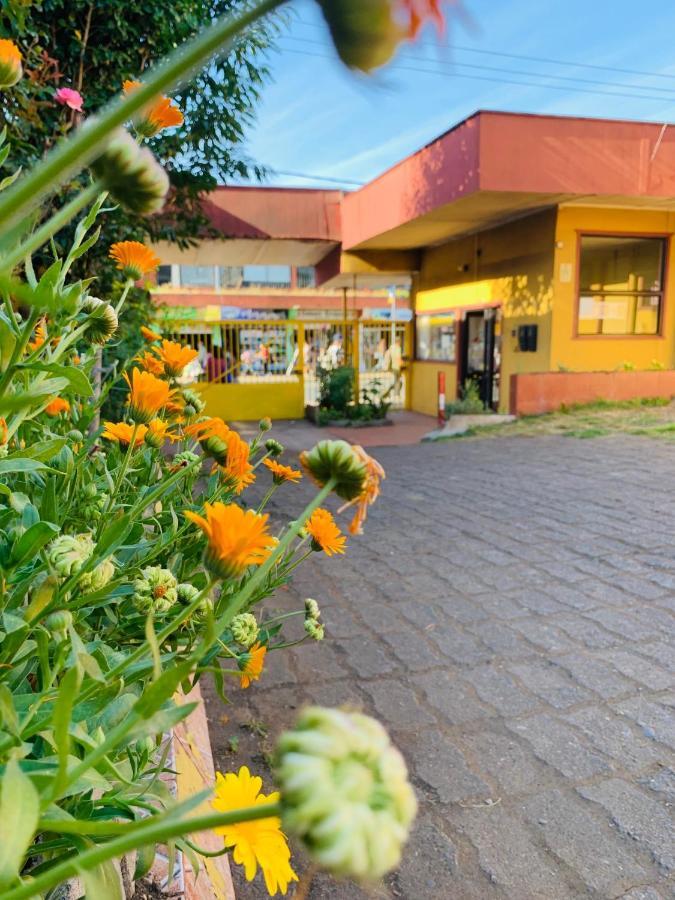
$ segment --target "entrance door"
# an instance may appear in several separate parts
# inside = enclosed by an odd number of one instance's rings
[[[461,361],[462,383],[465,390],[469,385],[474,385],[485,408],[496,408],[499,401],[499,362],[500,356],[499,341],[495,327],[495,309],[466,312],[461,331]]]

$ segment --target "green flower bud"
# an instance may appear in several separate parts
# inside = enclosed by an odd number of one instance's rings
[[[83,574],[79,580],[79,587],[86,592],[93,592],[99,590],[109,583],[115,574],[115,565],[111,559],[106,559],[92,570]]]
[[[83,433],[77,429],[71,429],[67,434],[68,439],[73,442],[77,443],[83,441],[84,437]]]
[[[55,639],[59,642],[65,639],[67,635],[68,629],[73,624],[73,616],[68,610],[60,610],[50,614],[45,621],[45,626],[50,632]]]
[[[118,129],[112,136],[105,150],[91,165],[91,169],[105,190],[109,191],[113,198],[128,210],[141,215],[155,213],[162,209],[169,189],[169,179],[165,171],[147,148],[141,148],[135,140],[123,129]]]
[[[244,613],[234,617],[230,627],[234,640],[241,645],[248,649],[256,642],[259,631],[258,624],[255,617],[249,613]]]
[[[272,429],[272,420],[268,417],[263,417],[259,422],[259,430],[262,432],[266,432]]]
[[[191,416],[198,415],[202,413],[205,407],[205,404],[198,393],[189,389],[184,389],[182,394],[185,404],[185,414],[190,417]]]
[[[416,801],[402,756],[391,744],[385,729],[375,720],[362,714],[312,707],[302,713],[294,729],[282,735],[278,744],[277,780],[281,791],[283,828],[300,838],[314,861],[335,874],[363,879],[378,879],[398,865],[403,847],[416,813]]]
[[[190,583],[182,583],[178,585],[177,592],[178,601],[184,605],[190,605],[197,597],[202,592]],[[209,611],[213,610],[213,605],[210,599],[205,596],[192,614],[195,619],[202,620],[206,618]]]
[[[271,457],[279,457],[284,451],[284,447],[281,443],[274,439],[268,439],[265,444],[265,449],[267,450]]]
[[[362,492],[367,476],[367,470],[365,465],[359,458],[350,445],[345,440],[321,440],[311,451],[300,453],[300,462],[309,474],[322,486],[334,478],[337,482],[334,488],[335,493],[344,500],[350,501],[356,499]]]
[[[178,598],[177,591],[178,583],[173,574],[167,569],[156,566],[150,566],[143,569],[141,576],[134,581],[134,589],[133,602],[138,611],[144,613],[159,613],[168,611]]]
[[[318,623],[314,618],[307,618],[304,622],[304,628],[307,635],[316,641],[322,641],[325,636],[325,630],[323,625]]]
[[[97,494],[97,486],[92,482],[85,486],[83,490],[83,494],[85,498],[90,499],[96,498]]]
[[[196,462],[200,459],[199,455],[189,450],[178,452],[173,458],[172,463],[172,468],[176,468],[186,467]]]
[[[90,296],[84,299],[79,310],[88,316],[86,336],[94,344],[103,345],[115,334],[118,328],[118,317],[112,305],[96,297]]]
[[[8,456],[9,450],[8,445],[6,444],[0,444],[0,459],[5,458]]]
[[[305,609],[306,617],[310,619],[317,620],[319,619],[321,614],[319,606],[316,600],[311,598],[307,598],[304,605]]]
[[[93,553],[95,545],[89,533],[78,535],[61,535],[54,540],[48,548],[47,555],[49,563],[58,575],[62,577],[68,577],[78,572]]]
[[[386,63],[392,56],[404,35],[393,19],[391,0],[370,0],[366,3],[361,0],[317,0],[330,30],[332,39],[340,59],[349,67],[368,72]]]

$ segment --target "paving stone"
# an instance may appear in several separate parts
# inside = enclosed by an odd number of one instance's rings
[[[465,684],[460,681],[452,674],[445,672],[435,672],[411,677],[411,681],[423,691],[429,704],[443,714],[449,724],[460,724],[478,720],[483,720],[495,715],[492,708],[479,702]]]
[[[418,739],[412,738],[400,745],[407,759],[411,760],[413,774],[433,789],[442,803],[454,803],[475,800],[481,801],[491,797],[490,787],[476,775],[468,766],[466,760],[458,748],[453,745],[448,737],[436,731],[427,731],[423,742]]]
[[[500,596],[497,592],[488,594],[479,593],[474,599],[485,611],[489,615],[493,616],[497,619],[511,620],[529,615],[527,610],[522,608],[518,604],[506,597]]]
[[[572,617],[567,615],[551,619],[551,623],[560,628],[578,644],[591,649],[602,649],[614,647],[623,642],[617,635],[611,633],[587,620],[580,617]]]
[[[600,897],[614,897],[638,883],[645,883],[648,879],[646,871],[631,852],[627,842],[614,832],[606,819],[596,817],[591,809],[562,792],[556,790],[529,799],[523,803],[524,814],[531,826],[547,844],[553,854],[578,873],[588,888],[598,892]]]
[[[510,598],[512,599],[522,607],[532,612],[545,615],[566,611],[566,607],[541,590],[523,590],[510,594]]]
[[[613,650],[603,652],[603,658],[608,661],[618,670],[630,678],[645,685],[653,690],[665,690],[675,685],[675,675],[657,666],[634,653],[626,651]]]
[[[657,665],[661,666],[671,672],[675,672],[675,644],[662,641],[658,641],[650,644],[642,644],[634,649],[640,654],[648,656],[655,661]]]
[[[584,779],[595,775],[611,772],[611,767],[605,757],[582,741],[575,730],[552,716],[543,714],[508,723],[508,727],[513,733],[523,737],[531,744],[536,755],[545,762],[554,767],[565,776],[574,780]]]
[[[584,611],[592,609],[598,606],[599,602],[598,598],[589,596],[584,591],[582,586],[571,587],[566,584],[554,583],[547,583],[546,588],[547,593],[564,606],[577,610]],[[585,576],[577,571],[578,581]]]
[[[519,631],[527,640],[537,648],[546,650],[554,653],[563,652],[576,647],[562,631],[544,619],[521,619],[513,623],[513,627]]]
[[[641,780],[641,784],[653,791],[656,792],[666,805],[671,806],[675,806],[675,769],[664,767],[656,773]]]
[[[513,664],[509,666],[510,670],[515,673],[528,689],[545,700],[556,708],[563,709],[593,697],[586,689],[581,687],[569,676],[553,666],[544,662],[537,661],[524,664]]]
[[[565,669],[581,684],[607,699],[635,691],[635,684],[623,676],[611,666],[590,653],[571,653],[556,657],[555,663]]]
[[[413,691],[408,687],[393,679],[382,679],[377,681],[363,682],[362,689],[371,699],[377,714],[387,725],[392,731],[407,730],[436,724],[435,718],[420,705]]]
[[[558,776],[553,770],[535,756],[527,741],[519,740],[514,736],[491,730],[461,734],[462,746],[466,749],[468,758],[472,760],[474,767],[485,779],[495,782],[500,792],[500,796],[510,796],[536,792],[551,786]]]
[[[584,786],[577,789],[582,796],[602,805],[609,813],[618,830],[646,848],[660,867],[669,872],[675,868],[675,832],[673,820],[664,807],[640,790],[623,780],[612,778],[593,785]]]
[[[428,633],[431,640],[434,641],[441,653],[445,658],[458,665],[476,665],[491,659],[493,654],[479,640],[456,628],[449,626],[431,628]]]
[[[485,702],[491,704],[503,716],[518,716],[541,707],[541,699],[523,691],[508,674],[498,667],[488,665],[473,669],[464,673],[463,677],[473,685],[480,698]]]
[[[434,645],[426,638],[421,636],[408,626],[405,631],[390,633],[384,633],[380,636],[389,646],[394,656],[410,671],[425,670],[440,665],[447,665]]]
[[[346,660],[351,667],[358,673],[359,677],[371,677],[391,672],[400,667],[400,663],[395,658],[390,647],[374,643],[368,636],[345,639],[340,642],[340,648],[344,652]]]
[[[659,751],[658,745],[644,737],[624,719],[614,714],[605,708],[595,707],[588,707],[574,711],[561,714],[563,718],[581,731],[588,742],[603,753],[616,760],[620,766],[632,771],[641,772],[650,766],[663,761],[666,755]]]
[[[636,617],[626,612],[614,609],[597,609],[586,613],[589,618],[593,618],[609,631],[615,632],[632,641],[634,640],[643,641],[656,640],[660,635],[659,629],[654,622],[647,624],[643,623]]]
[[[526,657],[532,654],[532,650],[513,629],[503,623],[491,622],[481,622],[477,625],[469,628],[472,634],[479,637],[482,641],[496,656],[514,658]]]
[[[420,819],[416,824],[406,847],[402,865],[397,880],[398,885],[406,898],[424,897],[429,900],[447,898],[451,897],[457,887],[458,853],[451,840],[435,825],[431,822]]]
[[[650,739],[666,744],[675,750],[675,704],[666,702],[662,703],[649,700],[643,697],[638,697],[618,702],[615,707],[618,711],[632,719],[640,726],[644,735]]]
[[[664,900],[664,895],[656,891],[655,888],[647,887],[645,888],[635,888],[624,894],[622,894],[620,900]]]

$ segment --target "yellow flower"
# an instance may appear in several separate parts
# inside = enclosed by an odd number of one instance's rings
[[[158,418],[150,421],[145,437],[145,443],[149,446],[155,449],[160,449],[167,439],[173,441],[177,440],[176,435],[170,431],[170,424]]]
[[[239,507],[218,502],[214,504],[205,503],[205,518],[191,511],[186,511],[185,515],[191,521],[197,524],[207,536],[207,545],[204,556],[204,564],[213,574],[222,579],[239,578],[249,566],[261,564],[270,556],[273,538],[267,529],[268,515],[261,515],[251,510],[244,511]]]
[[[135,281],[139,280],[144,275],[157,268],[161,261],[157,255],[142,243],[137,241],[115,242],[110,248],[109,257],[117,263],[116,268],[121,271],[124,276]]]
[[[312,538],[313,549],[322,550],[329,556],[336,554],[344,554],[346,539],[336,524],[332,515],[327,509],[319,508],[312,513],[305,526],[306,530]]]
[[[160,98],[152,102],[142,110],[142,117],[136,124],[136,130],[142,137],[152,137],[164,129],[182,124],[184,120],[183,114],[170,98],[162,96]],[[126,80],[123,84],[123,92],[127,96],[142,85],[139,81]]]
[[[7,444],[9,439],[9,434],[6,420],[4,417],[0,417],[0,446]]]
[[[22,55],[15,43],[7,39],[0,39],[0,88],[7,88],[12,86],[18,82],[22,76],[23,72],[22,67]]]
[[[45,319],[42,319],[37,323],[33,337],[33,340],[28,343],[28,347],[31,351],[35,351],[45,343],[48,338]]]
[[[159,376],[164,375],[164,365],[160,360],[149,352],[147,351],[135,358],[135,360],[146,371],[154,375]]]
[[[353,504],[357,504],[356,512],[349,526],[349,532],[353,535],[362,534],[362,526],[367,517],[368,507],[374,503],[380,492],[380,481],[387,477],[381,465],[366,453],[362,446],[352,445],[352,449],[357,456],[365,466],[367,474],[361,492],[358,497],[345,504],[340,508],[339,513]]]
[[[127,423],[119,422],[121,423],[104,422],[104,429],[102,437],[112,442],[118,443],[123,448],[128,447],[131,442],[134,430],[134,426]],[[148,429],[145,425],[138,425],[136,429],[136,435],[134,439],[134,447],[137,448],[143,443]]]
[[[63,398],[55,398],[47,404],[44,411],[49,415],[55,417],[61,414],[70,412],[71,407],[69,402]]]
[[[162,339],[162,335],[159,333],[145,326],[141,326],[140,331],[144,339],[150,342],[158,341]]]
[[[223,478],[229,483],[236,494],[240,494],[246,487],[255,481],[254,469],[249,460],[250,447],[235,431],[229,431],[227,439],[227,452],[225,462],[220,468]]]
[[[263,872],[267,889],[271,896],[275,896],[278,891],[285,896],[289,882],[299,880],[290,863],[290,851],[282,831],[280,819],[275,816],[216,828],[216,833],[223,837],[225,847],[232,848],[234,862],[244,867],[246,879],[252,881],[259,865]],[[242,766],[238,773],[216,774],[215,798],[211,804],[216,811],[225,812],[278,801],[279,796],[276,792],[266,796],[261,793],[262,781],[259,777],[251,775],[247,766]]]
[[[172,341],[163,340],[160,348],[153,348],[155,353],[164,366],[167,375],[171,377],[178,377],[182,372],[184,368],[198,356],[198,352],[189,346],[184,346]]]
[[[265,656],[268,649],[257,641],[240,660],[240,666],[241,670],[240,681],[241,687],[245,689],[249,687],[252,681],[258,681],[263,671]]]
[[[280,484],[286,481],[296,483],[300,480],[302,476],[300,470],[295,470],[288,466],[282,465],[274,460],[264,459],[263,463],[272,473],[274,483]]]
[[[133,368],[131,378],[125,373],[124,377],[130,389],[129,404],[130,416],[135,422],[147,423],[156,416],[159,411],[164,408],[172,398],[173,393],[170,389],[168,383],[157,378],[149,372],[144,372],[137,368]]]

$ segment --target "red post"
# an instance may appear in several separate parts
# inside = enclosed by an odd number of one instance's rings
[[[446,421],[445,404],[445,373],[440,371],[438,373],[438,424],[439,428],[444,427]]]

